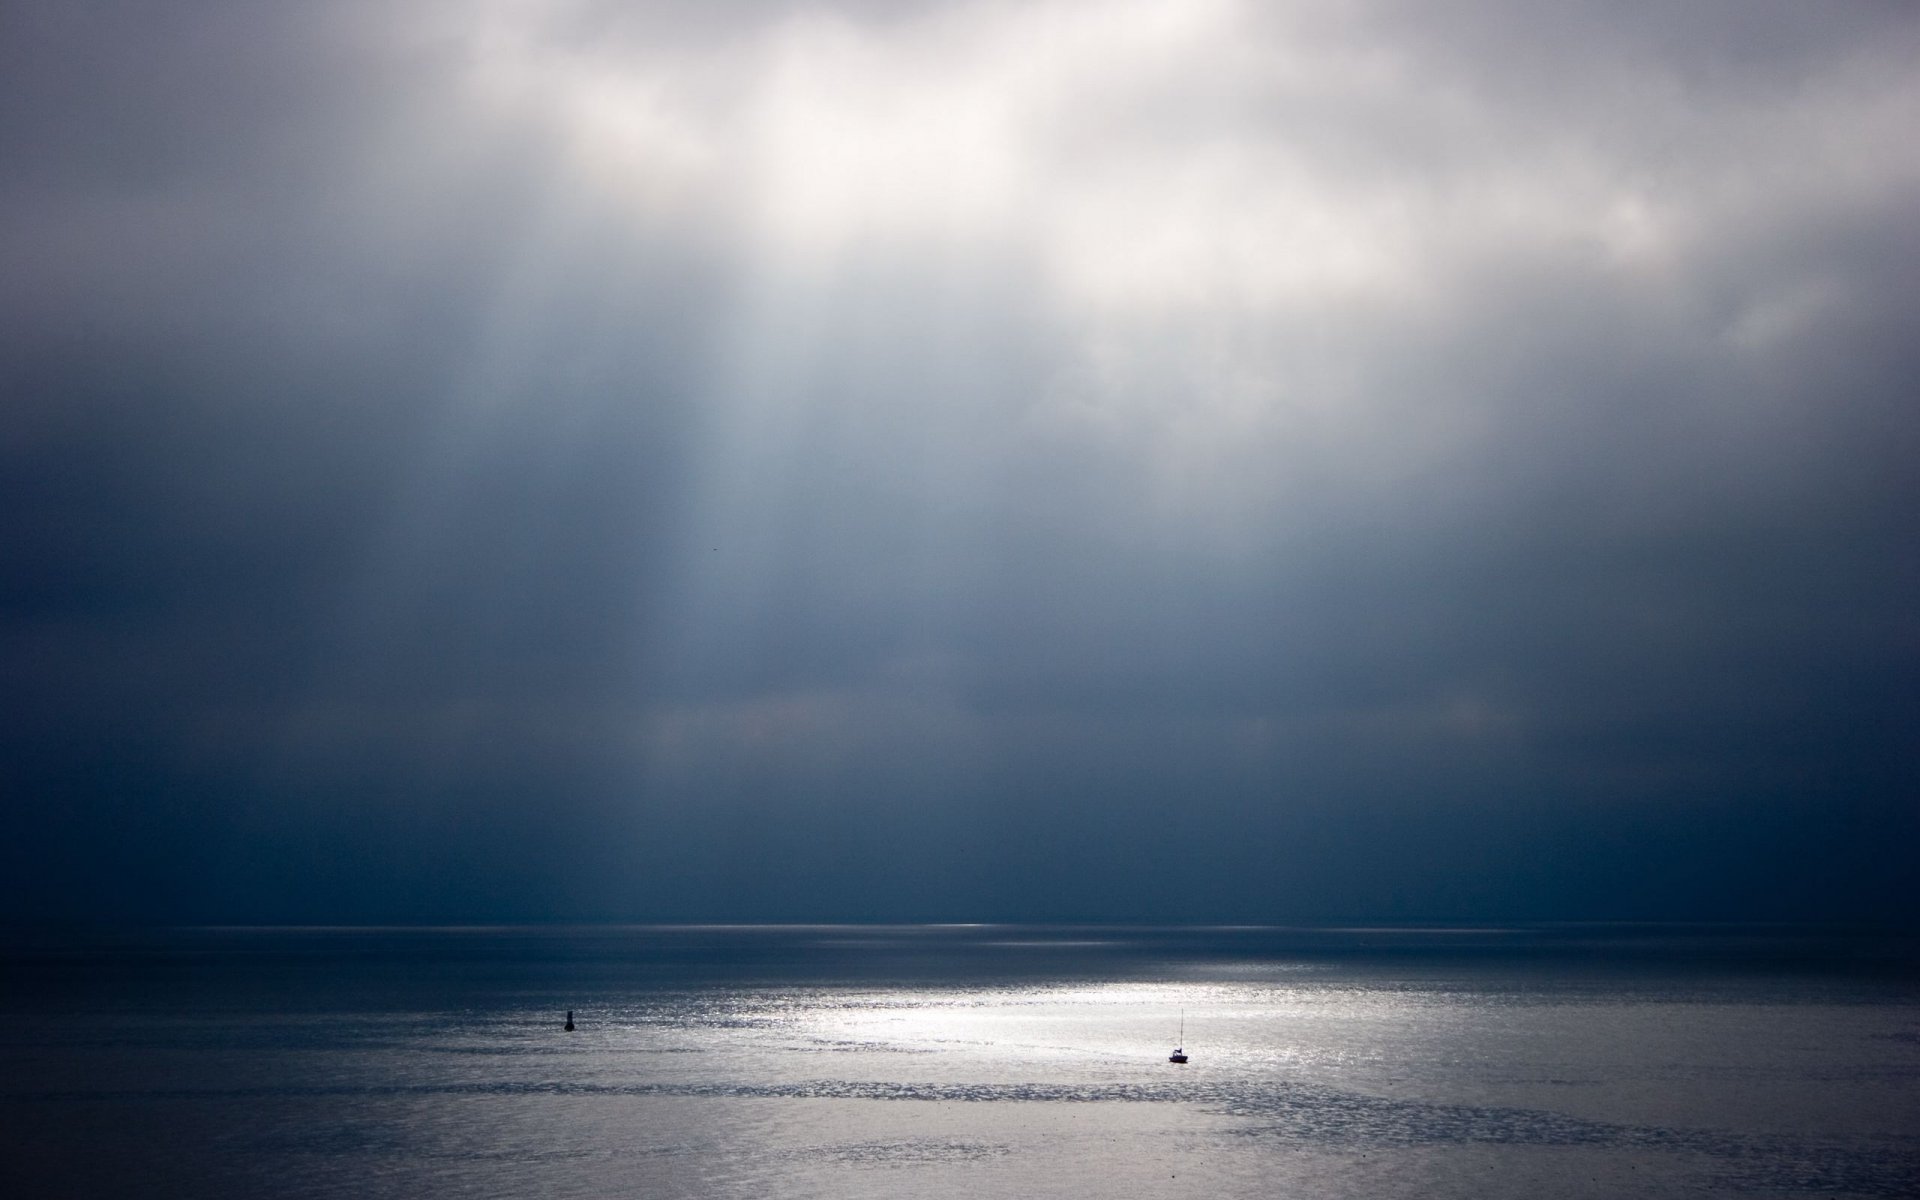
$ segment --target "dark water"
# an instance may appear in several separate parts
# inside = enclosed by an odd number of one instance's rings
[[[1446,930],[1131,929],[1010,927],[661,928],[200,930],[12,945],[0,981],[0,1114],[8,1195],[935,1196],[1920,1196],[1920,962],[1910,941],[1845,931],[1660,927]],[[1165,1061],[1183,1027],[1190,1064]]]

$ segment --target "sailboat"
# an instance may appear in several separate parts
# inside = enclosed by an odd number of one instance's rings
[[[1176,1064],[1184,1064],[1188,1062],[1188,1056],[1183,1049],[1184,1041],[1184,1010],[1181,1010],[1179,1044],[1169,1057],[1168,1062]]]

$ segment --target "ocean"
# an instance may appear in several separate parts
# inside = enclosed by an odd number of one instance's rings
[[[199,929],[13,941],[0,958],[0,1181],[12,1196],[1154,1197],[1920,1196],[1920,956],[1909,938],[1827,929],[1575,926],[1465,929],[1130,928],[1005,926],[652,927]],[[1167,1062],[1182,1037],[1191,1062]]]

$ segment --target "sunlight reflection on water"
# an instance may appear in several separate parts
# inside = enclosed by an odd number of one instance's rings
[[[228,957],[168,957],[50,990],[87,1017],[50,1038],[47,1025],[17,1019],[1,1044],[14,1172],[56,1190],[158,1194],[471,1195],[1090,1195],[1450,1195],[1800,1193],[1907,1196],[1920,1180],[1920,1007],[1908,982],[1720,970],[1589,970],[1565,961],[1248,956],[1237,944],[1213,960],[1128,959],[1125,937],[1040,936],[1019,944],[1017,966],[989,957],[1009,932],[985,929],[939,970],[926,954],[964,934],[822,937],[819,932],[754,932],[749,979],[726,979],[725,932],[590,935],[582,944],[466,934],[375,953],[349,937],[325,952],[289,933]],[[1166,1063],[1183,1025],[1189,1065]],[[1049,977],[1047,956],[1082,955]],[[579,1030],[558,1029],[570,1007]]]

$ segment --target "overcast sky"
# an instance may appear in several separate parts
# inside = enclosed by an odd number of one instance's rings
[[[16,0],[0,12],[0,833],[0,917],[217,921],[1019,919],[1267,921],[1920,917],[1920,150],[1920,11],[1905,3],[1081,2],[109,2]]]

